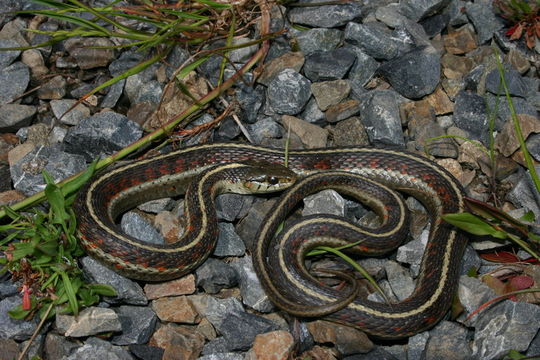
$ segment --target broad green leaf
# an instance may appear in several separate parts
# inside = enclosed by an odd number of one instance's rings
[[[13,318],[13,319],[20,320],[24,319],[27,316],[32,312],[32,308],[31,310],[24,310],[22,309],[22,305],[17,305],[17,306],[13,308],[14,309],[8,311],[9,316]]]
[[[24,257],[31,255],[34,253],[34,245],[30,243],[18,243],[16,244],[15,245],[15,249],[11,253],[13,257],[11,261],[15,262],[23,258]]]
[[[75,192],[91,178],[95,170],[97,163],[100,159],[95,159],[90,165],[81,175],[66,183],[62,188],[62,192],[65,197]]]
[[[113,297],[113,296],[117,296],[117,292],[116,291],[112,286],[104,284],[89,284],[88,287],[92,292],[99,295]]]
[[[71,280],[68,275],[64,272],[60,272],[60,274],[68,300],[71,309],[74,315],[78,315],[79,309],[79,308],[76,296],[76,292],[71,281]]]
[[[523,215],[520,219],[520,220],[528,222],[534,222],[535,220],[535,214],[531,211],[529,211]]]
[[[505,239],[508,237],[507,233],[498,230],[480,218],[472,214],[468,213],[459,213],[455,214],[448,214],[441,217],[449,223],[461,229],[474,235],[483,236],[489,235],[499,239]]]
[[[61,224],[68,220],[69,216],[66,211],[65,207],[64,196],[60,188],[54,184],[54,181],[47,172],[43,169],[43,176],[47,184],[45,188],[45,194],[50,205],[53,215],[53,223],[57,224]]]
[[[47,255],[52,256],[56,255],[58,252],[58,241],[57,241],[53,239],[48,241],[37,244],[36,248],[38,249]]]
[[[523,355],[516,350],[512,349],[513,350],[509,350],[508,354],[506,355],[505,359],[508,358],[514,360],[518,360],[528,358],[524,355]]]

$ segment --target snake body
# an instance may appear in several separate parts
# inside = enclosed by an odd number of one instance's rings
[[[330,170],[341,170],[360,175],[389,188],[412,194],[421,200],[431,216],[431,229],[415,291],[409,298],[393,305],[358,299],[329,316],[332,320],[359,327],[373,335],[388,338],[409,336],[434,324],[446,313],[456,288],[461,259],[466,243],[464,236],[439,218],[442,214],[463,212],[463,189],[451,175],[438,165],[419,155],[387,149],[352,147],[329,149],[292,150],[288,154],[288,167],[297,174],[304,176]],[[114,217],[141,202],[183,192],[191,180],[219,164],[236,163],[255,160],[278,164],[284,164],[284,150],[243,144],[225,143],[194,146],[117,167],[111,171],[98,174],[82,190],[75,204],[82,244],[88,253],[127,276],[141,279],[157,281],[178,277],[189,272],[202,263],[215,246],[215,230],[209,231],[209,222],[187,222],[204,227],[202,235],[193,236],[182,242],[168,245],[150,245],[121,233],[114,223]],[[318,315],[309,310],[309,305],[316,307],[335,302],[341,297],[339,293],[310,279],[298,280],[288,266],[289,261],[295,263],[299,273],[303,273],[302,255],[307,249],[298,244],[285,246],[295,248],[295,255],[284,260],[284,254],[274,253],[270,246],[275,224],[280,222],[285,203],[294,196],[288,192],[264,222],[253,254],[254,266],[263,287],[276,305],[299,316]],[[303,298],[306,302],[304,309],[288,309],[295,303],[300,303]],[[203,196],[205,191],[199,186],[195,191],[196,195]],[[333,227],[337,222],[327,217],[328,225]],[[268,259],[279,259],[272,264]]]

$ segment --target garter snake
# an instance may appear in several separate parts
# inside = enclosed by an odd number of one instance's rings
[[[342,309],[327,316],[332,320],[361,328],[369,334],[387,338],[396,338],[409,336],[433,325],[446,313],[457,286],[460,264],[466,241],[462,234],[441,219],[442,214],[463,212],[463,188],[452,176],[438,165],[419,155],[387,149],[356,147],[330,149],[291,150],[288,155],[288,167],[301,176],[318,173],[324,170],[342,170],[360,175],[389,188],[414,195],[425,205],[431,217],[431,229],[415,291],[409,298],[394,304],[379,303],[358,298]],[[87,252],[127,276],[154,281],[178,277],[192,270],[201,263],[212,250],[215,242],[209,236],[193,237],[191,244],[179,246],[161,246],[150,245],[120,233],[113,221],[116,215],[142,202],[180,192],[190,180],[217,164],[235,163],[253,160],[279,164],[284,162],[283,150],[243,144],[225,143],[194,146],[120,166],[110,171],[99,174],[82,189],[75,204],[82,244]],[[315,307],[336,302],[342,295],[309,279],[302,282],[287,277],[292,274],[286,262],[279,260],[276,269],[269,269],[268,258],[274,253],[269,248],[274,224],[280,221],[281,212],[278,208],[271,211],[260,230],[253,256],[254,267],[264,289],[277,306],[296,315],[308,317],[320,314],[309,310],[309,304]],[[278,207],[294,196],[288,192],[278,202]],[[305,300],[307,305],[294,310],[287,307]],[[281,272],[282,277],[273,280],[273,271]],[[199,186],[194,192],[202,197],[204,190]],[[337,220],[327,217],[328,225],[334,226]],[[286,287],[284,296],[280,292],[280,288]],[[282,285],[275,283],[286,279]]]

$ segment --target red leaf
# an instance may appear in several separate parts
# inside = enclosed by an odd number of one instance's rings
[[[518,257],[514,254],[510,252],[506,251],[500,251],[500,252],[481,254],[479,256],[488,261],[494,262],[505,263],[512,263],[521,262],[520,258]]]
[[[509,40],[515,40],[521,38],[523,31],[524,28],[520,22],[509,29],[506,34],[509,36]]]
[[[507,284],[507,291],[510,292],[514,291],[527,289],[531,287],[534,283],[534,279],[532,277],[525,275],[519,275],[510,279]]]
[[[30,291],[27,285],[25,283],[23,286],[23,291],[22,289],[23,294],[22,309],[25,310],[30,310],[32,306],[31,304]]]

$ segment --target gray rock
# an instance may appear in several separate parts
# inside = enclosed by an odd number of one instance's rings
[[[350,45],[346,47],[351,50],[355,53],[356,57],[356,61],[351,68],[348,75],[348,79],[356,82],[362,86],[366,84],[374,75],[376,71],[379,66],[379,64],[375,59],[368,55],[359,48],[355,46]]]
[[[405,345],[395,344],[397,345],[386,346],[382,346],[383,349],[388,353],[392,355],[397,359],[403,360],[407,360],[407,346]]]
[[[378,73],[385,77],[396,91],[407,98],[416,99],[432,93],[439,83],[440,77],[440,57],[436,50],[432,47],[426,47],[413,50],[403,55],[382,64],[378,69]]]
[[[316,51],[329,51],[335,49],[341,43],[342,31],[337,29],[315,28],[298,32],[296,39],[299,48],[304,55],[308,55]]]
[[[531,134],[527,139],[526,144],[529,151],[531,155],[536,161],[540,161],[540,134]]]
[[[257,237],[257,233],[260,228],[261,223],[265,216],[273,205],[275,200],[268,201],[258,202],[253,205],[245,218],[242,219],[238,224],[236,228],[237,233],[241,237],[245,244],[247,249],[253,249],[254,243]]]
[[[165,242],[163,236],[143,217],[137,213],[131,211],[124,214],[121,219],[120,225],[122,230],[127,234],[147,243],[152,244],[164,244]]]
[[[86,169],[86,164],[82,156],[70,154],[60,151],[58,146],[49,147],[39,146],[27,154],[14,165],[10,169],[14,188],[28,196],[45,189],[45,182],[42,175],[43,170],[47,171],[50,176],[57,182]]]
[[[506,85],[511,96],[525,97],[526,92],[528,91],[528,87],[520,73],[512,67],[506,66],[504,72],[504,76]],[[485,80],[486,82],[486,89],[493,94],[504,94],[504,90],[498,69],[494,69],[488,73]]]
[[[465,8],[465,13],[472,23],[477,33],[479,46],[492,39],[494,33],[503,28],[504,25],[500,17],[496,16],[493,10],[492,0],[483,0],[473,3],[467,2]]]
[[[478,254],[472,247],[469,243],[466,248],[463,257],[461,265],[461,269],[460,274],[462,275],[466,275],[473,267],[477,269],[479,269],[481,265],[481,259]]]
[[[219,299],[209,296],[207,300],[206,309],[201,309],[197,308],[197,312],[206,317],[213,326],[217,329],[221,327],[227,316],[234,313],[241,313],[245,312],[243,307],[239,300],[235,298],[230,297],[225,299]]]
[[[106,332],[116,332],[121,331],[122,327],[118,316],[111,308],[89,307],[81,311],[77,316],[56,314],[56,327],[61,334],[71,337],[84,337]]]
[[[368,55],[376,59],[388,60],[396,57],[401,53],[402,45],[400,42],[393,38],[391,33],[383,24],[370,22],[371,23],[362,24],[351,22],[345,27],[344,40],[348,43],[357,46]]]
[[[228,345],[228,341],[223,337],[219,337],[214,339],[213,339],[206,343],[203,348],[202,353],[203,356],[217,356],[229,352]]]
[[[307,56],[306,57],[303,70],[307,78],[314,82],[328,80],[343,79],[353,64],[356,58],[355,53],[346,48],[338,48],[338,49],[327,51],[316,51]]]
[[[407,354],[407,360],[422,360],[425,349],[431,333],[426,331],[412,336],[408,339]]]
[[[45,100],[60,99],[64,97],[67,91],[67,82],[65,78],[61,75],[57,75],[48,81],[38,88],[37,95],[39,99]]]
[[[78,348],[69,356],[63,359],[66,360],[93,360],[97,359],[118,360],[134,360],[127,350],[125,350],[121,347],[112,345],[107,341],[96,338],[89,338],[84,345]]]
[[[162,360],[165,349],[155,346],[133,344],[129,346],[129,350],[137,359],[144,360]]]
[[[198,268],[196,269],[197,285],[203,288],[206,293],[213,294],[218,292],[224,288],[230,288],[238,284],[238,275],[232,266],[222,261],[213,258],[209,258]]]
[[[511,202],[518,208],[525,208],[531,211],[536,214],[540,213],[540,194],[537,192],[529,172],[528,170],[521,178],[518,182],[511,190],[507,195],[507,199]],[[540,165],[536,165],[535,168],[538,174],[540,171]],[[537,217],[536,222],[540,221]]]
[[[76,154],[83,155],[87,161],[91,161],[100,156],[105,156],[113,153],[121,149],[142,137],[142,130],[139,125],[129,120],[123,115],[111,111],[97,114],[83,120],[76,126],[69,129],[65,141],[66,151]]]
[[[217,130],[214,134],[214,141],[218,142],[221,141],[229,141],[237,137],[241,132],[240,128],[236,122],[230,117],[226,117],[221,123]]]
[[[479,279],[470,277],[462,274],[459,281],[458,292],[459,299],[466,311],[469,314],[476,310],[483,304],[496,296],[495,292]],[[477,321],[478,315],[471,319],[473,324]]]
[[[409,271],[394,261],[388,260],[385,265],[385,269],[387,276],[389,282],[393,292],[399,300],[403,300],[412,294],[415,287],[415,283],[411,276]]]
[[[115,53],[113,49],[111,49],[114,45],[108,38],[102,37],[69,37],[64,43],[65,48],[76,61],[80,69],[92,69],[98,67],[103,67],[109,65],[111,61],[113,61],[115,57]]]
[[[502,130],[504,125],[507,121],[511,121],[511,113],[507,98],[503,95],[499,97],[499,102],[497,110],[497,117],[495,121],[495,130],[500,131]],[[526,114],[537,118],[537,110],[525,99],[518,97],[512,97],[512,103],[517,114]],[[484,97],[487,103],[488,108],[492,111],[494,111],[496,102],[498,97],[490,93],[486,93]]]
[[[454,19],[461,15],[461,8],[462,8],[457,0],[451,0],[449,4],[441,11],[420,21],[420,23],[428,35],[432,37],[442,32],[450,23]]]
[[[44,352],[45,358],[50,359],[62,359],[70,355],[73,350],[74,349],[79,347],[79,345],[73,342],[68,340],[65,336],[62,336],[54,332],[48,332],[45,339]]]
[[[242,110],[242,118],[248,123],[254,123],[257,119],[257,115],[263,104],[265,99],[264,98],[265,92],[263,86],[257,86],[254,88],[250,86],[241,86],[236,92],[236,97],[239,104]]]
[[[8,280],[4,281],[0,281],[0,300],[18,294],[19,290],[18,292],[17,286],[11,281]],[[2,270],[1,266],[0,270]]]
[[[85,276],[92,282],[100,284],[106,284],[111,286],[117,291],[117,296],[113,298],[105,298],[104,300],[112,303],[121,302],[134,305],[146,305],[148,302],[141,287],[136,283],[124,277],[109,269],[92,258],[88,257],[84,257],[80,260],[82,265]]]
[[[67,134],[67,129],[59,126],[55,126],[50,133],[49,138],[49,143],[52,144],[58,144],[63,142],[63,140]]]
[[[217,218],[224,221],[232,222],[241,218],[245,216],[249,210],[254,200],[254,196],[247,196],[239,194],[228,193],[219,195],[216,200],[216,204]]]
[[[21,96],[25,92],[30,80],[30,71],[28,67],[21,62],[16,62],[0,70],[0,105],[6,104]]]
[[[315,98],[311,97],[299,117],[300,118],[310,123],[318,125],[323,125],[325,122],[325,114],[320,110]]]
[[[357,354],[349,356],[343,358],[343,360],[370,360],[374,359],[381,360],[398,360],[394,355],[387,351],[386,347],[378,346],[373,350],[366,354]],[[399,359],[400,360],[404,359]]]
[[[244,356],[240,354],[231,352],[232,353],[220,353],[202,356],[197,359],[198,360],[243,360]]]
[[[245,245],[240,237],[236,232],[233,224],[229,223],[219,222],[218,225],[219,230],[219,234],[215,249],[214,250],[213,255],[218,257],[239,256],[243,256],[246,250]]]
[[[0,106],[0,131],[5,132],[15,132],[19,129],[26,126],[30,125],[33,117],[37,110],[35,106],[15,104],[7,104]]]
[[[534,357],[538,356],[539,353],[540,355],[540,332],[538,332],[532,341],[526,353],[525,352],[525,356]]]
[[[228,351],[248,350],[252,345],[254,340],[257,335],[269,332],[277,329],[277,326],[273,322],[262,317],[244,312],[234,312],[227,315],[219,327],[218,325],[216,328],[226,341]]]
[[[61,120],[59,121],[64,124],[73,126],[78,124],[81,120],[90,116],[90,110],[83,104],[78,105],[70,111],[66,113],[71,107],[77,103],[77,100],[67,99],[61,100],[52,100],[50,103],[51,108],[56,118]]]
[[[157,317],[154,311],[149,307],[127,306],[128,305],[119,307],[115,310],[118,315],[121,325],[121,334],[112,337],[111,342],[116,345],[143,344],[147,343],[154,331],[157,321]]]
[[[375,145],[392,145],[405,146],[402,130],[399,108],[399,103],[403,101],[402,97],[394,91],[386,90],[375,90],[367,93],[359,97],[361,110],[360,111],[360,117],[368,135],[371,143]]]
[[[7,297],[0,301],[0,339],[11,339],[19,341],[25,340],[30,338],[34,332],[38,324],[39,320],[39,316],[34,316],[32,320],[29,321],[25,320],[14,320],[8,315],[8,311],[12,310],[17,306],[22,304],[22,298],[18,295]]]
[[[190,55],[188,51],[181,46],[178,45],[173,47],[172,51],[167,55],[166,63],[170,65],[166,67],[166,73],[168,79],[172,79],[177,69],[181,66],[189,59]]]
[[[129,69],[143,61],[144,57],[144,53],[137,51],[125,51],[127,52],[122,52],[118,59],[114,60],[109,64],[108,69],[112,76],[115,77],[120,75]]]
[[[391,3],[385,6],[377,7],[374,14],[376,19],[381,22],[388,26],[388,27],[395,28],[403,24],[405,18],[400,12],[400,5],[397,3]]]
[[[160,101],[162,96],[163,91],[160,83],[156,80],[152,80],[144,83],[140,86],[134,97],[131,100],[131,104],[137,104],[141,103],[146,102],[157,105]]]
[[[231,264],[236,271],[239,277],[239,286],[242,297],[242,302],[246,305],[260,312],[266,313],[272,311],[274,307],[263,289],[253,268],[252,260],[250,256],[246,256],[240,259],[239,259]]]
[[[471,139],[480,141],[485,145],[487,145],[489,141],[488,131],[488,117],[486,111],[486,105],[483,97],[474,93],[464,91],[460,91],[456,96],[453,117],[454,123],[461,129],[466,131]]]
[[[258,48],[257,43],[252,45],[246,46],[233,50],[229,54],[229,60],[234,63],[241,63],[246,61],[256,52]],[[253,42],[253,39],[247,38],[235,38],[232,43],[233,46],[240,46],[249,42]]]
[[[121,79],[107,88],[107,95],[103,99],[100,104],[100,108],[112,108],[116,105],[122,94],[126,83],[126,79]]]
[[[526,351],[538,331],[540,327],[540,309],[536,304],[506,300],[486,310],[479,315],[473,342],[473,356],[479,359],[498,359],[507,354],[511,348],[519,352]]]
[[[0,70],[1,70],[8,66],[20,55],[21,51],[19,50],[14,50],[10,51],[0,51]],[[15,48],[21,46],[13,39],[0,39],[0,48]]]
[[[355,2],[351,2],[337,5],[326,5],[318,6],[298,7],[292,8],[289,12],[288,17],[291,22],[314,27],[333,28],[342,26],[352,21],[360,20],[364,15],[363,7],[361,3]],[[301,2],[314,4],[325,0],[307,0]]]
[[[299,113],[303,108],[311,96],[310,81],[292,69],[285,69],[276,75],[276,76],[269,84],[267,91],[267,97],[270,105],[275,112],[282,114],[294,115]]]
[[[0,29],[9,21],[15,17],[15,11],[22,10],[23,5],[24,1],[20,0],[7,0],[0,2]]]
[[[145,212],[157,214],[162,211],[166,210],[170,210],[174,205],[174,201],[170,198],[162,198],[160,199],[152,200],[144,203],[137,206],[138,209],[143,211]]]
[[[317,214],[329,214],[343,217],[345,214],[345,200],[339,193],[334,190],[328,189],[319,192],[308,196],[304,199],[304,207],[302,211],[302,216],[307,216]]]
[[[400,2],[400,12],[410,19],[414,21],[418,21],[435,14],[439,12],[446,6],[447,6],[450,0],[404,0]]]
[[[428,230],[424,230],[419,238],[411,241],[401,246],[397,250],[397,255],[396,260],[401,263],[409,264],[411,266],[410,269],[414,276],[418,275],[420,266],[426,245],[427,244],[429,231]]]
[[[260,120],[253,124],[247,125],[246,128],[250,134],[254,142],[258,144],[263,143],[269,139],[281,138],[283,135],[283,129],[280,124],[271,117],[262,117]],[[287,107],[294,104],[289,104],[281,103]]]
[[[467,333],[467,329],[455,323],[447,321],[441,321],[436,327],[431,330],[428,342],[426,347],[425,354],[426,359],[440,360],[451,359],[461,359],[466,360],[474,358],[468,342]]]

